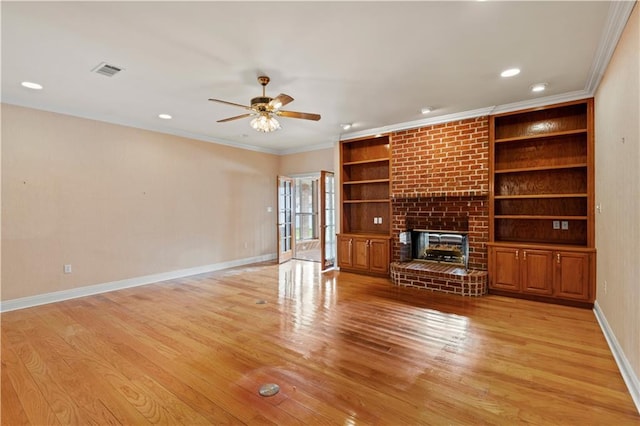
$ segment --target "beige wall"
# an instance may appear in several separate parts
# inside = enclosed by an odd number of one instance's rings
[[[277,156],[69,116],[2,104],[2,300],[6,300],[171,271],[272,254],[276,252],[275,213],[266,211],[268,206],[275,210],[276,180],[280,160]],[[73,274],[63,274],[63,264],[72,264]]]
[[[631,366],[635,371],[636,377],[640,378],[640,131],[639,127],[640,107],[640,31],[640,8],[636,5],[602,81],[595,96],[596,156],[596,203],[601,205],[602,211],[596,215],[597,279],[597,302]]]
[[[318,172],[322,170],[329,171],[334,171],[334,148],[323,149],[299,153],[284,155],[280,157],[280,162],[279,171],[281,175],[292,175]]]

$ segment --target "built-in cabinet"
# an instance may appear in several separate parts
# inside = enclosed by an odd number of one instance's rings
[[[587,249],[583,250],[558,250],[551,247],[544,249],[539,247],[531,248],[521,245],[491,245],[489,248],[490,280],[491,289],[510,293],[537,296],[551,297],[571,301],[588,302],[592,299],[593,277],[591,270],[593,266],[593,251]]]
[[[594,236],[593,99],[586,99],[532,109],[495,115],[489,119],[490,143],[489,221],[490,226],[489,257],[489,287],[492,292],[536,297],[548,301],[581,301],[588,305],[593,302],[595,295],[594,271],[595,259]]]
[[[341,269],[379,275],[389,275],[390,253],[391,204],[390,195],[390,147],[388,135],[378,137],[341,141],[340,146],[341,180],[341,232],[338,237],[338,264]]]
[[[338,235],[339,247],[339,264],[341,269],[349,270],[357,272],[385,275],[389,273],[390,256],[389,242],[389,238],[374,238],[363,236],[344,234]]]

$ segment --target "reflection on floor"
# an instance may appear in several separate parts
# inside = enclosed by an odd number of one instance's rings
[[[296,241],[295,252],[294,258],[304,260],[319,262],[321,261],[320,241],[317,238],[312,240],[304,240]]]

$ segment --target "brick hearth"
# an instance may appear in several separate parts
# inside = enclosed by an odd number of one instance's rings
[[[487,271],[477,270],[466,270],[461,267],[421,261],[412,261],[410,262],[393,262],[391,265],[391,279],[394,284],[400,286],[423,288],[428,290],[467,296],[480,296],[487,293],[488,277]]]

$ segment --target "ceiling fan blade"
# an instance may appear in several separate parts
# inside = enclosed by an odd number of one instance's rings
[[[251,110],[253,109],[249,106],[247,106],[231,102],[217,99],[209,98],[208,100],[210,101],[217,102],[229,105],[240,107],[246,109]]]
[[[317,121],[320,120],[321,116],[319,114],[309,113],[290,111],[279,110],[274,113],[279,116],[291,118],[295,118],[311,120]]]
[[[282,93],[276,97],[271,100],[269,104],[272,108],[277,109],[281,108],[281,107],[286,105],[294,100],[295,99],[290,96]]]
[[[249,117],[254,115],[255,114],[248,113],[247,114],[243,114],[241,115],[228,118],[219,120],[216,121],[219,123],[226,122],[244,118]]]

